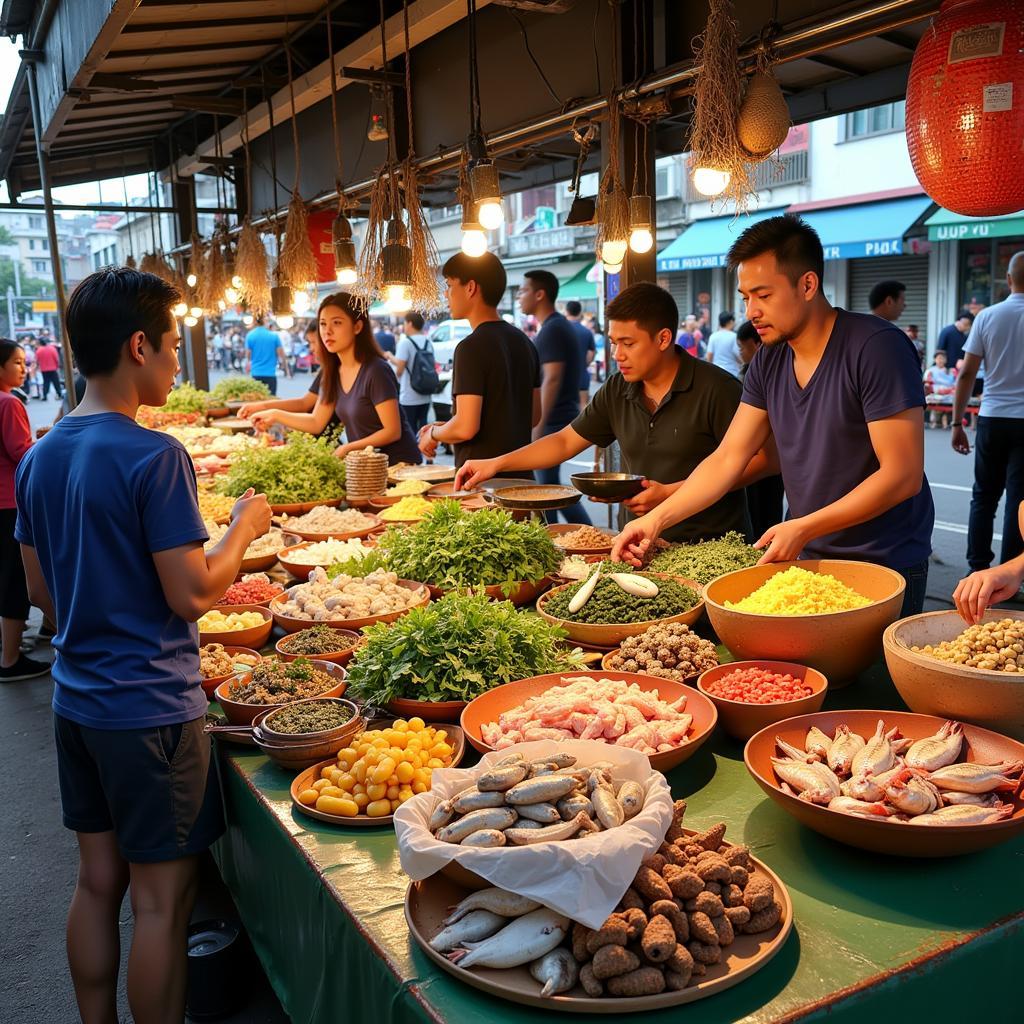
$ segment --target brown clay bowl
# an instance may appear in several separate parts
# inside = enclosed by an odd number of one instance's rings
[[[207,408],[205,414],[208,419],[221,419],[228,416],[231,411],[226,404],[219,406],[212,406]]]
[[[254,740],[257,746],[281,768],[291,771],[300,771],[337,754],[338,750],[346,746],[349,740],[364,728],[365,724],[353,702],[338,698],[322,698],[318,697],[292,703],[298,704],[316,701],[340,704],[349,710],[352,717],[346,722],[330,730],[308,734],[289,734],[276,732],[268,723],[280,707],[276,706],[260,713],[254,720]]]
[[[704,672],[697,679],[696,687],[716,705],[721,725],[725,732],[737,739],[745,741],[755,733],[772,724],[794,716],[814,713],[821,710],[828,688],[827,678],[815,669],[791,663],[767,661],[746,661],[722,665]],[[739,669],[757,668],[780,674],[789,674],[802,681],[813,691],[807,697],[771,704],[757,704],[722,698],[707,691],[706,685],[724,677]]]
[[[538,599],[536,612],[547,621],[564,629],[571,640],[588,646],[608,650],[617,647],[625,638],[642,633],[657,623],[681,622],[691,626],[699,620],[704,611],[705,601],[700,597],[701,589],[695,582],[678,576],[656,573],[643,573],[651,578],[671,579],[694,590],[700,598],[692,608],[679,614],[661,619],[642,622],[621,624],[588,624],[555,617],[545,611],[545,604],[555,595],[576,583],[566,584],[552,589]]]
[[[244,574],[267,571],[273,568],[277,561],[277,553],[273,553],[266,555],[262,555],[244,558],[240,565],[240,573]]]
[[[282,521],[281,528],[283,532],[299,538],[303,541],[312,542],[333,539],[340,540],[361,539],[384,528],[382,523],[377,516],[363,512],[368,521],[366,525],[355,530],[345,531],[313,532],[299,530],[288,526],[287,520]],[[324,506],[330,503],[319,503]]]
[[[403,718],[420,717],[425,721],[433,723],[456,720],[466,707],[468,703],[459,701],[433,702],[397,698],[387,703],[386,708],[394,714]]]
[[[883,649],[888,670],[900,695],[912,711],[966,721],[1002,732],[1018,740],[1024,740],[1024,675],[958,665],[913,652],[910,648],[955,639],[967,626],[954,610],[921,614],[897,621],[888,627],[883,635]],[[1024,619],[1024,613],[995,609],[986,614],[983,621],[997,621],[1005,618]]]
[[[436,464],[430,465],[410,465],[389,467],[388,478],[391,483],[397,483],[406,479],[415,479],[433,483],[438,483],[454,479],[456,472],[455,467]]]
[[[489,599],[497,601],[506,600],[517,606],[527,605],[531,603],[550,586],[551,580],[545,577],[534,583],[524,581],[516,583],[515,588],[507,596],[500,585],[486,586],[484,592]],[[432,598],[436,600],[451,591],[426,583]]]
[[[310,511],[318,506],[338,507],[344,498],[338,498],[296,503],[289,503],[271,504],[271,510],[276,515],[300,515]]]
[[[237,670],[218,676],[201,679],[204,692],[209,700],[213,700],[214,692],[219,685],[238,674]],[[262,660],[262,656],[258,651],[245,647],[223,645],[226,652],[231,655],[241,654],[254,656]]]
[[[566,556],[577,555],[606,555],[610,553],[616,532],[595,527],[607,536],[607,544],[599,547],[574,547],[564,546],[559,543],[559,538],[575,532],[580,528],[578,524],[552,524],[547,527],[547,531],[559,552]]]
[[[232,645],[259,650],[266,642],[273,628],[273,617],[269,608],[255,605],[237,605],[218,609],[227,614],[251,611],[259,613],[264,619],[264,624],[240,630],[217,632],[199,632],[199,646],[211,643],[219,643],[226,647]]]
[[[460,501],[481,498],[486,494],[482,488],[455,491],[453,480],[429,488],[425,495],[428,499],[437,500],[451,499],[457,494]]]
[[[259,714],[268,709],[277,709],[290,702],[285,701],[271,705],[245,703],[231,699],[230,692],[232,682],[237,678],[239,685],[247,684],[251,677],[251,671],[231,678],[219,685],[215,690],[214,697],[223,710],[229,724],[240,726],[252,725]],[[347,687],[346,674],[345,669],[336,664],[310,659],[315,667],[331,675],[337,682],[335,686],[317,695],[317,698],[342,697]]]
[[[873,735],[878,721],[883,720],[888,728],[898,727],[902,736],[916,740],[935,734],[946,719],[904,712],[873,710],[822,712],[796,717],[774,724],[755,734],[746,744],[744,754],[746,767],[757,783],[778,806],[808,827],[840,842],[874,852],[907,857],[939,857],[957,855],[988,848],[1024,832],[1024,802],[1019,794],[1000,793],[1002,800],[1015,806],[1013,816],[1005,820],[983,825],[924,826],[886,820],[865,819],[815,805],[783,792],[775,775],[771,761],[777,737],[802,748],[808,730],[814,725],[831,736],[838,725],[845,724],[862,736]],[[966,751],[960,759],[982,763],[1024,760],[1024,744],[991,731],[965,724]]]
[[[320,653],[315,656],[316,660],[325,661],[344,666],[348,663],[357,648],[365,640],[361,634],[347,630],[337,630],[339,649],[328,653]],[[311,657],[307,655],[289,653],[285,646],[287,642],[294,634],[289,634],[276,642],[275,650],[280,660],[285,661],[293,661],[303,657]]]
[[[369,508],[377,510],[383,510],[396,504],[407,495],[395,496],[388,496],[384,494],[379,494],[368,499]]]
[[[287,633],[294,633],[314,625],[326,625],[339,630],[358,631],[364,627],[380,622],[389,623],[395,621],[414,607],[420,607],[429,603],[431,599],[429,591],[423,584],[406,580],[397,580],[399,585],[420,595],[420,599],[406,609],[385,614],[354,619],[334,619],[321,622],[314,622],[308,619],[298,619],[283,615],[278,610],[287,596],[287,592],[272,601],[268,610],[275,622]]]
[[[293,577],[304,582],[308,579],[309,573],[317,566],[325,568],[329,567],[334,561],[322,561],[315,564],[304,563],[294,559],[290,556],[296,551],[305,549],[315,543],[319,543],[321,541],[304,541],[297,544],[285,546],[277,553],[276,558],[283,568]]]
[[[527,699],[564,684],[567,679],[584,677],[596,680],[605,679],[635,683],[644,691],[658,691],[660,698],[670,703],[686,696],[685,710],[693,719],[687,742],[671,750],[648,756],[652,768],[665,773],[690,758],[710,736],[718,718],[715,706],[708,697],[676,681],[651,677],[637,673],[580,671],[547,674],[507,683],[496,687],[471,701],[462,713],[460,722],[471,745],[483,754],[493,749],[482,737],[482,726],[498,719],[501,714],[524,703]]]
[[[839,560],[805,560],[755,566],[725,574],[705,586],[704,593],[709,619],[721,641],[738,659],[784,661],[810,666],[821,672],[832,682],[851,678],[871,665],[879,655],[883,630],[898,617],[903,601],[905,582],[896,571],[870,563]],[[725,607],[727,601],[736,602],[748,596],[770,578],[793,565],[815,572],[829,574],[871,600],[871,604],[858,609],[804,616],[767,615],[741,611]]]

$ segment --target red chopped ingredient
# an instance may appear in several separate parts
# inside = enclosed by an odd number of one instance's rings
[[[789,673],[781,674],[761,669],[747,668],[736,670],[715,680],[702,684],[707,693],[720,698],[754,704],[766,704],[786,702],[807,697],[812,693],[812,689]]]
[[[256,604],[269,600],[283,592],[284,588],[279,583],[261,580],[244,580],[231,585],[217,604],[232,605]]]

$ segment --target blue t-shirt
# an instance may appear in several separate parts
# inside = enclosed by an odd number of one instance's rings
[[[536,337],[536,344],[541,364],[563,363],[563,373],[554,405],[548,412],[547,422],[543,425],[545,433],[553,433],[570,424],[580,414],[579,398],[581,369],[585,364],[576,335],[571,323],[560,313],[554,311],[544,322]]]
[[[265,326],[258,326],[247,332],[245,344],[246,348],[251,354],[251,368],[250,372],[253,377],[276,377],[278,362],[277,350],[281,347],[281,341],[277,334]]]
[[[82,725],[104,729],[149,728],[191,721],[205,713],[207,702],[201,687],[197,625],[181,618],[167,605],[152,554],[191,542],[204,542],[208,536],[198,509],[194,471],[183,446],[169,435],[143,428],[121,414],[65,417],[24,456],[16,473],[17,541],[35,548],[56,612],[53,711]]]
[[[749,365],[741,401],[767,411],[779,453],[790,517],[803,517],[842,498],[876,470],[879,465],[870,441],[868,424],[926,404],[916,349],[905,333],[873,316],[840,310],[821,361],[804,388],[799,387],[794,374],[792,349],[785,343],[760,348]],[[811,541],[803,553],[808,557],[865,560],[901,570],[921,563],[930,556],[934,509],[928,481],[923,475],[920,492],[873,519]]]
[[[596,353],[596,344],[594,334],[582,323],[578,321],[568,321],[573,329],[579,343],[582,357],[582,366],[579,385],[579,391],[590,390],[590,377],[588,359],[588,354],[592,351]]]

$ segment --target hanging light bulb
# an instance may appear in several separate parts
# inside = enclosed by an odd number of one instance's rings
[[[292,292],[288,286],[278,284],[271,289],[271,310],[275,320],[280,328],[286,330],[290,329],[294,323],[294,318],[291,313]]]
[[[190,272],[186,278],[186,282],[189,288],[193,288],[196,286],[198,279],[195,273]]]
[[[602,263],[608,265],[621,265],[625,258],[628,246],[627,240],[622,239],[611,239],[603,242],[601,250],[601,255]]]
[[[619,274],[622,270],[623,264],[621,263],[614,264],[603,262],[602,266],[605,273],[612,276]]]
[[[238,303],[239,299],[239,290],[233,285],[229,285],[225,288],[224,297],[227,304],[234,305]]]
[[[487,238],[480,223],[475,203],[468,203],[463,206],[462,222],[461,227],[462,231],[461,250],[468,256],[475,258],[482,256],[487,250]]]
[[[310,297],[307,291],[303,289],[296,289],[291,295],[290,310],[296,314],[303,315],[310,309],[311,303]]]
[[[496,165],[490,161],[480,161],[470,168],[470,181],[471,191],[477,206],[477,215],[480,225],[486,230],[497,230],[505,220],[498,171]]]
[[[351,224],[346,216],[339,211],[332,224],[332,236],[335,271],[337,283],[341,285],[348,285],[355,284],[358,277],[356,263],[355,245],[353,240]]]
[[[290,314],[283,314],[275,317],[276,322],[279,327],[284,330],[290,330],[294,324],[294,317]]]
[[[197,305],[192,305],[189,310],[189,315],[193,318],[197,320],[203,316],[203,311],[202,307]]]
[[[697,167],[693,174],[693,183],[696,190],[704,196],[713,197],[721,194],[729,185],[731,178],[729,171],[706,167]]]
[[[198,318],[190,314],[183,317],[183,321],[184,325],[190,328],[196,326],[198,322]]]
[[[218,299],[217,305],[218,311],[223,312],[227,309],[227,304],[224,299]]]
[[[237,290],[241,289],[243,284],[242,279],[240,275],[234,272],[231,277],[231,287]]]
[[[254,322],[254,318],[252,314],[246,313],[248,314],[244,314],[242,319],[244,324],[247,326],[252,326]]]
[[[180,318],[186,316],[189,311],[189,305],[184,301],[179,301],[172,309],[172,313],[175,317]]]
[[[396,314],[400,314],[408,311],[412,303],[411,293],[408,287],[401,285],[391,285],[386,290],[386,298],[385,303],[389,312]]]
[[[409,309],[412,303],[411,291],[412,279],[412,253],[407,241],[406,227],[400,218],[394,217],[388,222],[387,241],[381,253],[381,282],[387,307],[390,312],[401,313]]]
[[[653,221],[651,213],[651,197],[644,195],[635,195],[630,198],[629,207],[629,215],[631,231],[629,242],[629,247],[634,253],[643,254],[649,252],[652,248],[654,243],[653,230]]]

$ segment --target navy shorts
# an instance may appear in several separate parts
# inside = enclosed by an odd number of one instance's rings
[[[77,832],[92,833],[114,831],[121,854],[129,863],[164,862],[197,854],[207,849],[224,831],[222,803],[215,764],[211,764],[211,740],[204,732],[204,717],[186,723],[141,729],[113,730],[91,728],[54,714],[60,792],[64,826]]]

